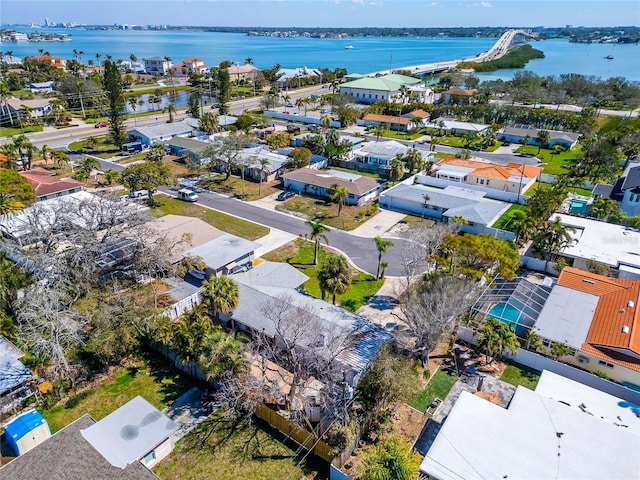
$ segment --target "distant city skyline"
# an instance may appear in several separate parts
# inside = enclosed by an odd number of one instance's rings
[[[535,26],[556,27],[569,24],[573,26],[636,26],[640,24],[640,2],[636,0],[537,0],[499,0],[477,1],[443,0],[437,1],[409,0],[111,0],[3,0],[0,9],[0,21],[4,24],[45,24],[45,17],[54,23],[74,23],[96,25],[126,24],[135,25],[275,27],[463,27]]]

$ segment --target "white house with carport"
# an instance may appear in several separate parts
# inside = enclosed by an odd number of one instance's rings
[[[306,167],[290,172],[286,173],[281,176],[285,190],[289,190],[321,197],[329,197],[328,190],[335,184],[346,188],[348,192],[348,196],[345,200],[345,204],[352,205],[363,205],[376,199],[384,187],[373,178],[331,169],[327,170],[318,170]]]
[[[424,125],[427,128],[441,130],[449,134],[455,135],[474,134],[482,133],[491,127],[488,125],[462,121],[451,118],[443,117],[439,117]]]
[[[486,479],[630,479],[640,478],[640,465],[637,454],[640,450],[640,406],[628,402],[548,371],[543,371],[534,391],[519,385],[507,408],[503,408],[467,391],[463,391],[446,418],[429,448],[420,466],[422,474],[433,480]]]
[[[129,136],[133,141],[138,141],[147,146],[166,141],[176,137],[200,137],[204,135],[197,128],[185,121],[179,121],[181,122],[163,123],[142,127],[137,127],[128,131]]]
[[[388,167],[392,160],[398,156],[404,156],[408,152],[410,147],[395,140],[388,141],[368,142],[362,143],[360,148],[353,151],[353,161],[370,165],[374,165],[384,167]]]
[[[383,192],[379,201],[380,207],[407,212],[418,216],[451,222],[457,217],[462,217],[468,222],[460,227],[461,231],[474,234],[489,233],[498,235],[502,238],[514,238],[513,233],[496,230],[489,227],[499,219],[509,208],[511,204],[485,198],[485,192],[468,189],[455,186],[448,186],[442,189],[403,182]]]
[[[502,141],[508,141],[514,143],[522,143],[527,136],[528,138],[527,144],[539,146],[540,142],[538,140],[539,132],[544,129],[539,129],[529,125],[518,124],[513,126],[506,126],[498,131],[498,139]],[[582,135],[580,133],[551,130],[547,130],[549,134],[549,143],[545,147],[552,148],[557,145],[565,148],[570,151],[577,145],[579,140]]]
[[[321,338],[329,356],[343,366],[345,381],[354,388],[375,358],[380,347],[391,341],[392,335],[382,327],[361,316],[299,291],[298,288],[309,278],[286,263],[265,262],[246,272],[233,275],[232,278],[238,283],[239,297],[239,305],[233,312],[231,317],[239,328],[273,338],[278,332],[275,321],[264,311],[276,302],[285,302],[293,308],[299,308],[310,314],[309,337],[297,337],[303,344],[298,346],[303,348],[311,342],[316,342]],[[295,326],[281,326],[279,333],[285,333],[289,329],[294,330]]]

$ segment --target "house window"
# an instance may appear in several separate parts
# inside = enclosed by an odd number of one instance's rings
[[[155,453],[155,451],[151,451],[144,456],[144,462],[147,466],[148,465],[154,462],[156,458]]]
[[[485,184],[485,180],[484,179],[480,179],[480,184],[483,185]]]
[[[598,361],[599,365],[605,366],[609,368],[614,368],[614,365],[608,362],[601,360]]]
[[[487,178],[486,183],[487,187],[489,185],[489,181]]]

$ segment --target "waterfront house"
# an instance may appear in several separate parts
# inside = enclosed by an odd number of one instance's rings
[[[522,194],[528,190],[535,182],[542,169],[535,166],[511,163],[504,165],[495,164],[491,162],[482,160],[470,160],[455,158],[448,158],[440,161],[432,167],[431,177],[444,180],[451,184],[465,184],[478,186],[506,192]]]
[[[85,414],[57,432],[52,436],[29,451],[0,468],[0,477],[16,479],[42,479],[46,478],[65,479],[152,480],[159,479],[150,469],[173,451],[174,443],[172,435],[178,428],[175,423],[139,395],[98,422],[89,415]]]
[[[13,55],[0,55],[0,64],[1,64],[9,66],[17,66],[22,65],[23,61],[22,59]]]
[[[176,74],[188,76],[190,72],[191,73],[207,73],[208,69],[205,64],[204,60],[195,57],[191,57],[184,60],[180,63],[174,66]]]
[[[321,83],[322,77],[322,73],[320,70],[304,67],[302,68],[282,68],[277,72],[276,76],[278,79],[277,81],[282,89],[288,89],[290,85],[297,87],[309,84],[314,84]]]
[[[28,60],[41,62],[49,64],[56,68],[66,72],[67,68],[67,60],[63,58],[49,55],[43,55],[39,56],[26,57]]]
[[[346,188],[348,192],[348,196],[345,200],[345,204],[352,205],[363,205],[376,199],[382,190],[382,185],[378,181],[373,178],[335,170],[318,170],[306,167],[290,172],[286,173],[281,176],[285,190],[289,190],[325,198],[329,196],[327,191],[332,185],[336,184]]]
[[[532,145],[540,146],[538,139],[539,132],[542,130],[528,125],[517,124],[517,125],[505,127],[498,131],[498,139],[502,141],[507,141],[513,143],[523,143],[525,138],[529,138],[527,144]],[[573,149],[577,145],[581,135],[580,133],[551,130],[547,130],[549,133],[549,142],[546,148],[552,148],[557,145],[569,150]]]
[[[242,65],[237,64],[227,67],[227,70],[229,74],[230,80],[234,82],[238,82],[242,80],[248,80],[254,82],[261,70],[250,64],[246,64]]]
[[[415,184],[402,183],[398,184],[382,193],[379,201],[380,207],[409,213],[419,216],[452,223],[456,217],[464,218],[467,223],[461,226],[460,230],[467,233],[479,234],[484,233],[496,233],[489,227],[499,219],[504,212],[510,207],[508,203],[485,198],[485,192],[465,188],[458,186],[448,186],[444,189]]]
[[[597,184],[593,190],[593,196],[597,198],[610,198],[619,203],[622,210],[626,215],[633,216],[640,215],[640,162],[631,162],[626,167],[623,174],[618,178],[614,185],[604,184]]]
[[[155,56],[157,57],[143,58],[145,73],[152,74],[156,73],[163,76],[167,74],[168,72],[173,66],[172,62],[166,58]]]
[[[633,479],[640,478],[640,464],[635,453],[640,451],[640,422],[637,416],[640,406],[545,370],[540,376],[534,391],[519,385],[507,406],[496,405],[482,397],[483,390],[475,394],[466,387],[440,424],[434,439],[429,444],[419,469],[425,478],[443,480],[478,479],[573,479],[600,478]]]
[[[353,97],[357,103],[368,104],[372,104],[383,100],[388,102],[403,103],[409,99],[402,95],[403,87],[407,88],[411,100],[423,103],[432,103],[433,97],[433,92],[429,88],[421,89],[421,80],[411,77],[395,74],[390,74],[377,77],[365,77],[352,81],[341,84],[339,90],[340,95],[349,95]]]

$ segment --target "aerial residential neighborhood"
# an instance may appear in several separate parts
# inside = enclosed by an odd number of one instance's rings
[[[486,478],[577,479],[640,479],[640,167],[639,80],[620,66],[640,39],[638,27],[603,27],[598,37],[588,28],[465,28],[431,30],[318,27],[313,32],[275,27],[175,27],[183,12],[166,3],[177,20],[143,26],[114,20],[113,25],[60,23],[53,19],[18,21],[0,34],[0,478],[121,479],[445,480]],[[247,2],[253,13],[236,12],[249,25],[270,17],[262,2]],[[552,74],[535,73],[558,54],[570,65]],[[576,52],[597,51],[579,69],[558,45]],[[193,1],[188,10],[194,23],[211,22],[197,13],[214,7]],[[271,6],[285,23],[295,4],[287,0]],[[486,2],[466,8],[507,14]],[[326,2],[326,11],[343,11],[340,2]],[[100,0],[92,7],[110,18]],[[353,1],[353,11],[372,7]]]

